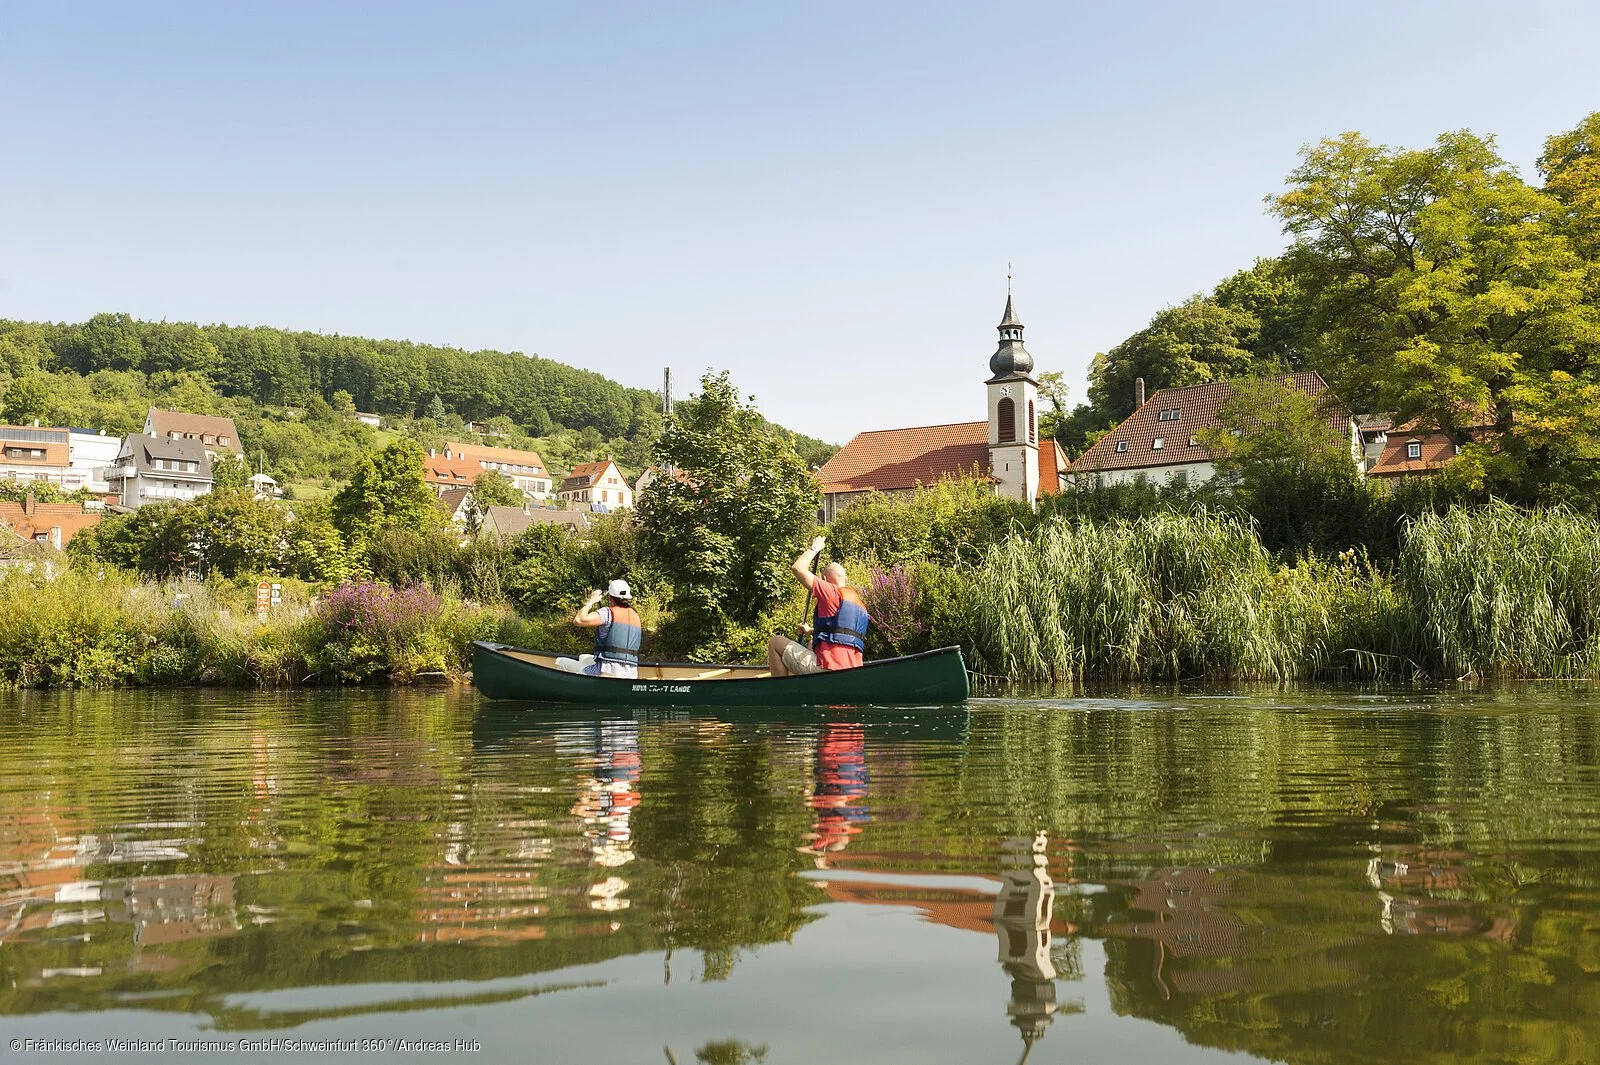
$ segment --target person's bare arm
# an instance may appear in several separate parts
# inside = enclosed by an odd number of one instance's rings
[[[812,590],[815,583],[818,579],[816,575],[811,572],[811,565],[826,544],[824,538],[819,536],[814,539],[808,549],[797,556],[792,565],[793,572],[797,578],[808,591]]]
[[[602,597],[602,593],[598,590],[594,590],[573,618],[574,623],[581,627],[598,627],[605,623],[596,610],[597,605]]]

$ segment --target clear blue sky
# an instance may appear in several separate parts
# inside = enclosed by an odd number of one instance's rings
[[[1078,400],[1088,359],[1144,324],[1151,315],[1284,244],[1262,198],[1279,189],[1302,144],[1352,128],[1384,143],[1422,145],[1447,128],[1496,133],[1504,154],[1531,176],[1542,140],[1600,106],[1600,5],[1520,3],[693,4],[30,3],[0,0],[0,317],[73,321],[109,309],[147,318],[269,325],[539,353],[651,388],[666,364],[686,383],[708,367],[727,368],[774,420],[838,442],[863,429],[979,418],[1009,260],[1015,263],[1017,304],[1039,369],[1065,369]]]

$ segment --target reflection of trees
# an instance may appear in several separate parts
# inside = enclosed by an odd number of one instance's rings
[[[1600,717],[1571,713],[1242,713],[1227,707],[1142,713],[984,708],[953,738],[866,725],[859,747],[838,715],[744,723],[683,716],[593,731],[594,721],[492,721],[440,696],[201,693],[25,698],[8,758],[37,771],[7,783],[0,815],[0,1014],[106,1007],[137,990],[150,1008],[210,1013],[221,1027],[283,1024],[283,1016],[222,1009],[228,992],[351,983],[425,983],[539,974],[646,950],[699,950],[706,978],[729,977],[742,951],[793,937],[821,896],[807,879],[823,807],[813,806],[822,739],[839,736],[843,786],[870,777],[872,819],[853,820],[834,865],[889,874],[882,884],[831,883],[840,900],[922,906],[932,919],[996,937],[1012,983],[1008,1012],[1025,1036],[1061,1017],[1054,984],[1076,971],[1080,936],[1103,938],[1114,1007],[1174,1026],[1192,1041],[1292,1061],[1566,1061],[1600,1041],[1599,851],[1593,849],[1600,794],[1582,787],[1600,756]],[[993,879],[1002,853],[1003,899],[905,879],[944,872]]]

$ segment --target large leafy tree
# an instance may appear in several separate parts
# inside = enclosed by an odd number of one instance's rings
[[[1225,305],[1212,297],[1196,296],[1180,305],[1159,311],[1149,325],[1107,352],[1097,354],[1091,362],[1088,393],[1092,407],[1117,421],[1134,412],[1136,379],[1143,377],[1148,393],[1164,387],[1189,385],[1249,375],[1256,371],[1256,358],[1252,348],[1260,333],[1260,320],[1245,308]]]
[[[664,426],[656,460],[677,474],[655,478],[637,502],[638,520],[647,547],[672,584],[675,619],[694,644],[717,640],[735,626],[755,624],[782,596],[790,582],[786,565],[814,523],[819,499],[819,486],[792,444],[771,432],[753,403],[742,400],[726,374],[706,374],[698,396],[682,404]]]
[[[332,503],[333,520],[353,547],[365,546],[376,532],[390,527],[422,532],[440,521],[432,493],[423,477],[423,449],[413,441],[402,437],[375,454],[369,453],[361,457],[347,485],[335,494]]]
[[[1492,140],[1459,131],[1441,136],[1431,149],[1401,150],[1373,144],[1353,132],[1308,148],[1274,209],[1295,239],[1287,260],[1307,295],[1314,359],[1347,400],[1444,430],[1463,445],[1462,465],[1486,488],[1513,498],[1582,496],[1594,491],[1600,449],[1600,278],[1571,233],[1570,208],[1553,192],[1528,186],[1497,154]],[[1551,175],[1577,173],[1579,155],[1556,148]]]

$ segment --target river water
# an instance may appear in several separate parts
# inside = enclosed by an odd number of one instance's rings
[[[1600,690],[1535,686],[1489,692],[1254,691],[972,703],[971,710],[594,714],[498,708],[467,693],[136,693],[0,695],[0,1027],[8,1061],[325,1061],[367,1052],[389,1060],[708,1063],[1225,1061],[1600,1063]],[[92,1048],[109,1039],[146,1040],[144,1054]]]

